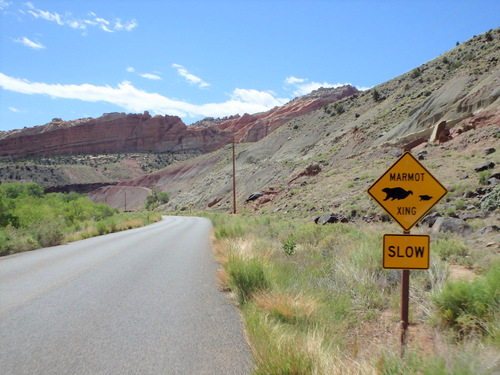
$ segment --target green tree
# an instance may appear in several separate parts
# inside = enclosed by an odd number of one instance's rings
[[[146,204],[145,208],[148,210],[153,210],[161,204],[165,204],[169,202],[169,197],[168,193],[164,192],[162,192],[158,193],[157,191],[153,189],[152,194],[153,195],[148,195],[146,198]]]

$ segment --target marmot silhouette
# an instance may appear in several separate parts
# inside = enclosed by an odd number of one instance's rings
[[[432,197],[427,195],[420,195],[419,198],[420,196],[420,201],[427,201],[431,199],[432,199]]]
[[[389,199],[393,200],[395,199],[400,200],[404,199],[409,195],[414,193],[411,191],[407,191],[404,189],[400,187],[397,187],[393,188],[385,188],[381,190],[386,193],[387,197],[383,200],[385,201]]]

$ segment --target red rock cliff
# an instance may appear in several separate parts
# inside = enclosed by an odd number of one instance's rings
[[[91,154],[124,152],[183,151],[194,151],[211,152],[232,141],[232,133],[211,128],[194,128],[186,126],[179,117],[159,116],[151,117],[147,111],[143,114],[122,114],[116,113],[106,114],[96,119],[91,118],[65,122],[56,118],[49,124],[32,128],[7,132],[0,134],[0,157],[19,157],[64,154]]]
[[[233,141],[233,137],[238,142],[256,142],[292,119],[322,107],[324,105],[357,93],[356,89],[350,86],[346,86],[336,89],[319,89],[310,94],[293,100],[281,107],[276,107],[270,111],[251,115],[235,116],[225,119],[206,119],[201,122],[204,126],[186,126],[180,118],[172,116],[152,116],[147,112],[139,114],[109,113],[96,119],[90,118],[71,121],[64,121],[57,119],[46,125],[0,133],[0,158],[10,157],[45,156],[64,154],[90,154],[140,152],[211,152]]]

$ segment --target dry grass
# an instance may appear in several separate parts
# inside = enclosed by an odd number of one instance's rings
[[[465,346],[454,341],[452,334],[439,324],[430,295],[441,291],[448,275],[448,267],[437,254],[431,259],[431,268],[427,271],[416,271],[411,273],[409,341],[405,358],[400,359],[399,326],[399,307],[400,303],[399,272],[381,270],[380,247],[380,234],[394,229],[391,223],[371,226],[337,225],[321,227],[278,218],[233,216],[226,220],[219,216],[216,228],[225,227],[225,238],[214,239],[214,257],[227,268],[218,271],[218,279],[222,289],[231,291],[233,298],[239,302],[245,321],[245,327],[254,354],[256,374],[455,374],[459,369],[462,374],[489,374],[487,367],[496,366],[498,351],[492,342],[485,341],[478,337],[470,338],[470,344]],[[269,282],[264,288],[253,289],[242,299],[237,299],[239,286],[232,280],[235,261],[248,263],[243,270],[257,260],[263,265],[265,277]],[[297,250],[291,255],[284,254],[282,242],[291,232],[297,240]],[[491,353],[494,362],[490,364],[483,353]]]
[[[266,312],[286,322],[291,322],[309,319],[318,309],[319,303],[311,297],[301,293],[294,295],[290,293],[280,293],[276,291],[262,291],[253,295],[253,300],[257,307]]]
[[[133,219],[120,223],[116,226],[117,231],[119,231],[136,228],[141,227],[144,225],[142,220],[140,219]]]

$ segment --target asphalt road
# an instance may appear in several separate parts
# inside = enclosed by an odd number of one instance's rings
[[[209,239],[212,224],[203,218],[165,217],[163,221],[146,227],[94,238],[69,244],[0,258],[0,374],[249,374],[252,369],[251,353],[243,335],[241,322],[237,309],[217,287],[215,281],[217,265],[212,258]]]

